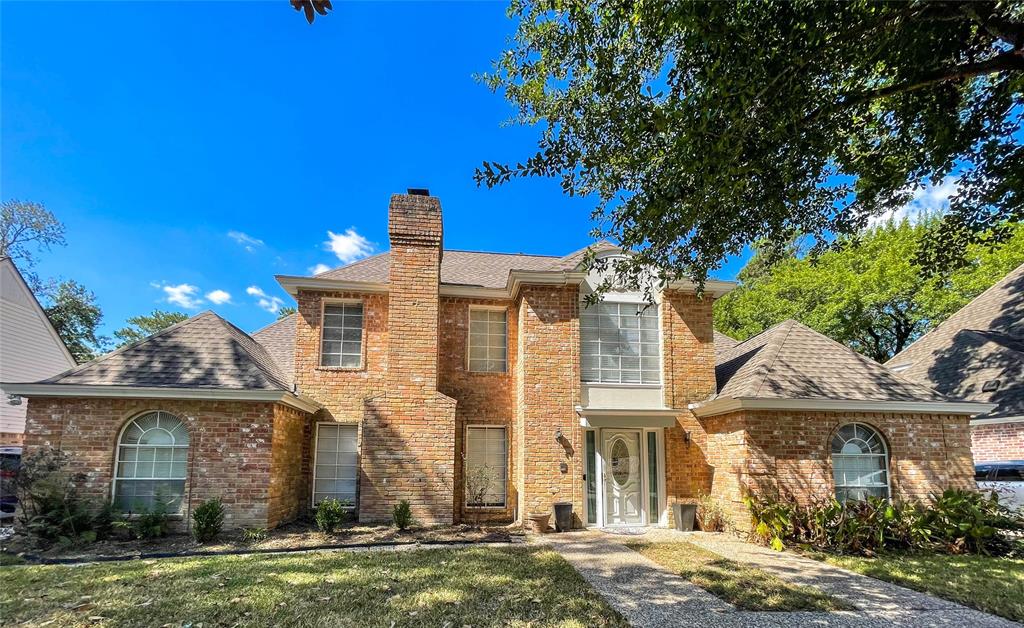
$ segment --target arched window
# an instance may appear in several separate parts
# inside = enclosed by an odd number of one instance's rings
[[[137,511],[143,508],[150,509],[158,500],[167,506],[169,512],[177,512],[180,508],[185,484],[189,442],[189,434],[183,422],[174,415],[159,410],[138,416],[126,425],[119,437],[113,494],[115,507],[123,511]]]
[[[839,428],[832,438],[831,451],[836,497],[839,501],[854,500],[863,500],[870,496],[889,498],[888,465],[888,457],[885,443],[878,431],[868,425],[857,423],[850,423]]]

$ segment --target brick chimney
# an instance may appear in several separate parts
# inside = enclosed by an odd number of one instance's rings
[[[387,384],[389,393],[397,392],[406,397],[411,395],[421,397],[433,395],[437,388],[440,266],[442,254],[443,233],[440,201],[425,190],[409,190],[409,194],[396,194],[391,197],[389,208],[390,266],[389,277],[389,343]]]

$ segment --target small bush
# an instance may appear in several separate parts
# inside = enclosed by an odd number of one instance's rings
[[[401,500],[393,509],[393,521],[395,526],[400,530],[406,530],[411,526],[413,521],[410,504],[407,500]]]
[[[242,541],[248,544],[257,544],[267,539],[268,533],[266,528],[257,527],[255,528],[245,528],[242,532]]]
[[[332,534],[346,519],[346,513],[342,502],[334,498],[326,498],[317,505],[315,516],[316,525],[320,531],[326,534]]]
[[[731,527],[731,522],[721,502],[713,496],[704,494],[698,497],[698,506],[696,515],[699,526],[701,530],[711,532],[721,532]]]
[[[219,497],[203,501],[193,512],[193,533],[197,541],[203,543],[215,539],[221,531],[224,518],[224,507]]]
[[[30,453],[23,458],[12,483],[21,509],[21,523],[26,531],[46,543],[56,542],[68,546],[92,542],[109,534],[111,517],[110,505],[93,506],[79,496],[79,487],[85,478],[83,474],[70,472],[70,458],[62,450],[51,448],[41,448]]]
[[[140,539],[151,539],[165,536],[169,529],[169,519],[166,501],[157,495],[151,507],[142,507],[132,514],[136,516],[131,521],[131,528],[136,537]]]

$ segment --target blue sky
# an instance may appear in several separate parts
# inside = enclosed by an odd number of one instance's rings
[[[517,181],[492,191],[475,187],[471,172],[482,161],[527,157],[535,147],[536,130],[503,125],[513,112],[505,101],[474,80],[502,50],[515,25],[505,15],[506,3],[376,3],[336,2],[336,11],[311,26],[283,0],[254,2],[0,3],[0,113],[0,187],[2,198],[41,201],[68,226],[68,246],[40,256],[39,275],[77,279],[95,292],[105,314],[103,334],[122,326],[125,318],[159,308],[194,313],[209,307],[250,332],[274,320],[274,306],[293,303],[272,278],[276,274],[305,274],[320,264],[332,266],[387,247],[386,208],[390,193],[427,186],[443,203],[446,248],[564,255],[589,243],[591,201],[564,197],[556,180]],[[731,279],[743,264],[738,257],[716,274]]]

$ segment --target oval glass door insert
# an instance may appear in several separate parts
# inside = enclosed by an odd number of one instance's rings
[[[630,476],[630,458],[629,449],[624,440],[617,438],[612,447],[611,458],[612,475],[616,484],[621,486],[626,484],[629,480]]]

